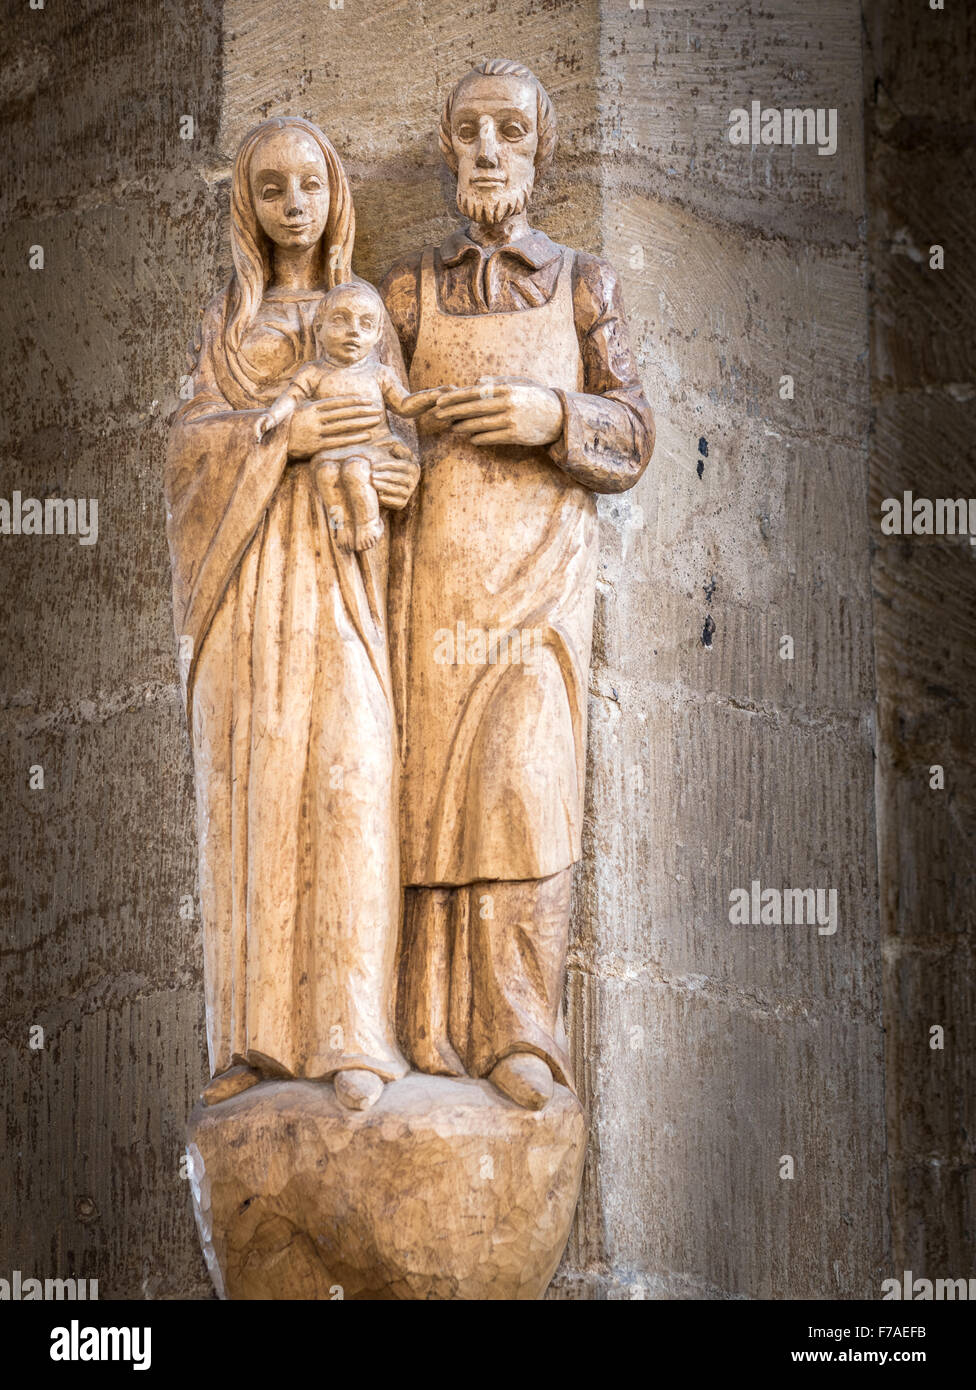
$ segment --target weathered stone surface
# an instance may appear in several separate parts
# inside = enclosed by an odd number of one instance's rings
[[[888,1152],[891,1180],[892,1273],[911,1268],[919,1278],[960,1277],[972,1272],[976,1253],[976,800],[971,771],[976,705],[976,550],[965,536],[883,536],[880,506],[885,497],[969,498],[975,495],[976,353],[972,171],[976,149],[976,111],[971,76],[975,16],[971,6],[950,5],[940,12],[902,0],[874,0],[866,6],[866,130],[869,157],[873,431],[870,456],[879,748],[877,789],[886,1030]],[[929,268],[929,246],[938,242],[945,249],[945,269]],[[934,766],[943,768],[944,787],[931,786]]]
[[[0,1268],[97,1279],[101,1297],[207,1297],[211,1290],[195,1233],[181,1156],[186,1114],[206,1076],[190,767],[175,664],[161,478],[167,414],[175,407],[195,305],[216,288],[220,217],[190,213],[216,201],[209,181],[221,94],[219,0],[152,0],[134,7],[111,0],[84,0],[73,6],[5,4],[0,40],[8,60],[0,100],[4,156],[0,321],[6,351],[0,494],[98,498],[99,542],[82,547],[73,536],[2,536],[0,731],[0,913],[3,923],[0,1124],[10,1159],[0,1176]],[[28,247],[44,245],[44,270],[28,269]],[[29,790],[28,768],[43,765],[45,790]],[[182,114],[195,116],[194,138],[180,139]],[[34,1027],[44,1028],[44,1049],[28,1046]]]
[[[877,1294],[886,1251],[880,959],[873,811],[873,691],[865,449],[868,395],[861,124],[859,10],[843,2],[808,12],[780,3],[730,18],[726,5],[647,4],[644,11],[602,5],[601,54],[607,106],[600,130],[600,191],[605,252],[621,266],[624,295],[659,432],[656,460],[633,493],[601,506],[602,586],[591,680],[589,779],[592,813],[576,890],[576,949],[571,958],[569,1016],[593,1129],[579,1218],[552,1296],[684,1298]],[[730,147],[727,114],[753,97],[768,105],[837,106],[842,135],[835,158],[804,149]],[[757,877],[770,885],[837,887],[842,925],[832,938],[786,927],[732,927],[728,891]],[[779,1178],[779,1157],[798,1160],[793,1180]],[[794,400],[779,397],[781,375],[794,376]],[[794,660],[780,658],[782,636],[794,637]],[[871,1213],[849,1237],[856,1213]]]
[[[529,1112],[503,1098],[489,1083],[412,1074],[388,1085],[372,1109],[352,1113],[336,1100],[332,1084],[294,1081],[264,1082],[232,1100],[194,1110],[187,1129],[195,1212],[210,1271],[220,1295],[236,1299],[299,1298],[482,1300],[540,1298],[565,1246],[578,1194],[587,1128],[580,1103],[562,1086],[543,1112]]]

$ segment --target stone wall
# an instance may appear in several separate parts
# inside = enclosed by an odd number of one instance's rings
[[[880,967],[874,843],[871,615],[866,518],[867,346],[858,5],[840,0],[812,8],[778,0],[761,8],[648,2],[644,11],[604,3],[601,14],[601,243],[620,269],[646,384],[660,426],[655,464],[633,494],[606,501],[600,635],[593,672],[589,845],[580,883],[579,941],[572,982],[595,1130],[582,1218],[560,1288],[569,1294],[669,1297],[867,1296],[876,1291],[886,1240]],[[836,156],[776,146],[731,147],[728,113],[755,100],[766,106],[837,107],[840,137]],[[729,891],[758,879],[764,887],[836,887],[841,925],[832,937],[805,926],[730,926]],[[793,376],[794,400],[780,399],[781,376]],[[795,1161],[794,1179],[780,1178],[783,1155]],[[794,659],[780,658],[785,635],[793,637]]]
[[[175,674],[169,570],[161,480],[168,415],[173,411],[195,308],[213,292],[222,246],[211,175],[221,96],[222,35],[218,6],[196,0],[88,0],[68,6],[5,4],[2,124],[4,130],[2,335],[5,369],[2,495],[93,497],[99,500],[99,539],[88,547],[69,537],[3,537],[0,843],[4,970],[0,1089],[5,1157],[0,1178],[0,1271],[99,1279],[101,1297],[204,1296],[210,1292],[180,1168],[186,1115],[205,1077],[200,928],[191,906],[196,887],[190,755]],[[29,270],[28,250],[43,245],[44,270]],[[179,138],[183,115],[195,116],[195,139]],[[44,790],[29,790],[31,766],[43,767]],[[28,1046],[34,1025],[44,1028],[44,1047]]]
[[[229,270],[225,223],[230,160],[244,130],[269,114],[309,115],[333,137],[352,181],[359,228],[355,269],[374,280],[400,252],[440,238],[453,223],[452,187],[437,153],[435,122],[445,90],[477,58],[502,54],[528,63],[548,86],[561,124],[561,147],[534,204],[534,219],[559,241],[605,254],[621,272],[636,350],[660,430],[655,462],[634,492],[601,500],[602,559],[593,668],[585,859],[577,878],[568,1014],[592,1139],[578,1218],[553,1297],[874,1297],[889,1270],[880,938],[874,810],[874,680],[867,489],[869,366],[860,11],[854,0],[749,5],[615,0],[518,0],[505,6],[257,0],[127,6],[108,0],[57,13],[12,9],[2,117],[9,141],[2,313],[20,354],[5,416],[4,488],[101,498],[99,544],[3,537],[10,595],[4,606],[4,920],[14,923],[2,1074],[9,1162],[0,1186],[0,1269],[99,1277],[103,1297],[200,1297],[210,1293],[179,1168],[183,1123],[206,1070],[189,749],[177,692],[161,487],[162,447],[195,317]],[[752,102],[838,108],[839,151],[729,145],[727,116]],[[757,879],[766,887],[838,889],[839,928],[730,925],[729,892]],[[45,244],[45,270],[27,270],[27,247]],[[44,791],[27,789],[32,765],[45,767]],[[45,1027],[45,1048],[29,1049],[31,1025]],[[179,139],[180,116],[195,116],[194,138]]]
[[[888,1104],[894,1269],[933,1279],[968,1277],[976,1267],[976,850],[976,797],[971,784],[976,704],[973,638],[976,554],[965,537],[883,536],[880,531],[881,502],[910,490],[919,498],[976,496],[976,460],[971,443],[976,413],[976,230],[972,175],[976,153],[976,103],[971,95],[976,16],[970,7],[950,4],[946,10],[880,1],[867,7],[865,86],[871,198],[872,388],[871,490],[879,709],[878,816],[888,1064]],[[931,247],[944,247],[945,269],[931,269]]]

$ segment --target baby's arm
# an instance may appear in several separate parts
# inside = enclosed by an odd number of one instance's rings
[[[435,406],[444,388],[434,388],[410,394],[403,387],[395,373],[387,367],[381,367],[378,377],[385,404],[401,417],[414,418]]]
[[[313,397],[319,374],[312,364],[308,364],[297,372],[287,387],[258,419],[256,426],[256,436],[259,441],[271,430],[289,418],[300,402]]]

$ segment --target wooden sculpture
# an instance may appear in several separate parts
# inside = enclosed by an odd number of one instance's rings
[[[192,396],[175,421],[166,482],[175,610],[194,753],[211,1081],[191,1119],[189,1141],[196,1217],[217,1290],[233,1298],[540,1298],[566,1242],[578,1191],[586,1138],[561,1015],[572,871],[580,855],[589,660],[599,534],[593,494],[632,487],[652,454],[654,428],[630,352],[616,278],[605,261],[558,245],[526,221],[534,179],[555,151],[555,118],[542,84],[523,66],[494,59],[461,78],[444,105],[440,137],[466,227],[394,265],[377,294],[350,273],[354,216],[341,162],[323,134],[304,120],[271,120],[246,136],[235,162],[232,203],[233,279],[203,318]]]

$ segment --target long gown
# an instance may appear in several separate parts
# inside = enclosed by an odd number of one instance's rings
[[[182,408],[172,430],[166,474],[167,524],[174,578],[174,610],[194,756],[209,1055],[214,1075],[243,1060],[276,1074],[325,1078],[344,1068],[362,1067],[392,1081],[408,1069],[395,1041],[393,999],[399,900],[396,739],[382,602],[377,616],[367,599],[364,574],[386,595],[387,539],[364,558],[336,547],[310,466],[285,459],[286,425],[257,443],[254,413],[275,398],[291,371],[315,354],[310,323],[321,294],[269,291],[240,346],[239,356],[262,387],[249,395],[229,368],[224,336],[228,300],[221,295],[204,317],[193,399]],[[395,335],[387,324],[380,355],[404,374]]]

